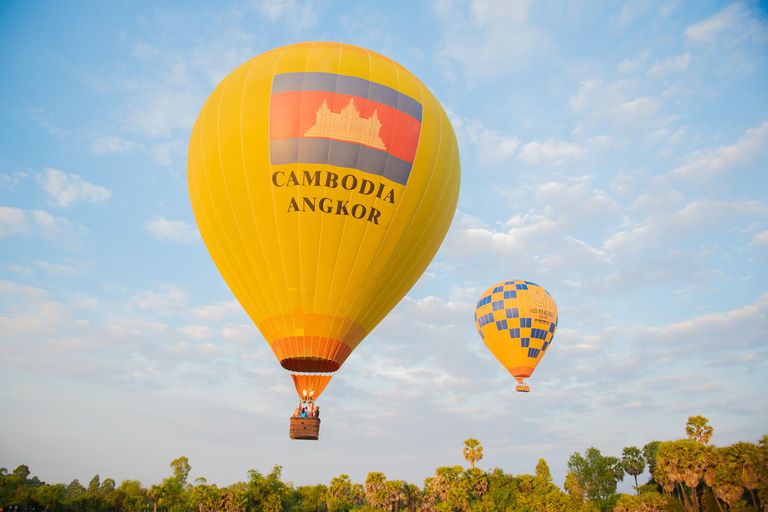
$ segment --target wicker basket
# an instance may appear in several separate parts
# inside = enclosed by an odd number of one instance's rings
[[[292,417],[290,420],[290,424],[289,435],[291,439],[308,440],[318,440],[319,436],[320,420],[319,418],[302,418]]]

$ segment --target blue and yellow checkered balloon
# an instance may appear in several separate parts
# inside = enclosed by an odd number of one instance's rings
[[[491,287],[483,293],[475,308],[475,324],[479,334],[488,348],[501,363],[519,381],[518,391],[528,391],[528,387],[523,383],[523,379],[529,377],[550,346],[557,326],[558,316],[556,306],[552,298],[543,288],[532,282],[519,280],[512,280],[499,283]]]

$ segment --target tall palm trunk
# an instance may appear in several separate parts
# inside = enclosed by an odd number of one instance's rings
[[[677,483],[680,487],[680,494],[682,495],[683,499],[683,503],[686,509],[686,510],[693,511],[693,510],[689,502],[689,500],[686,492],[685,491],[684,484],[681,482]]]

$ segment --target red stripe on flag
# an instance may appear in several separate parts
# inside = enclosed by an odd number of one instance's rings
[[[379,135],[385,146],[387,152],[403,160],[413,163],[420,135],[421,123],[413,117],[386,105],[355,96],[315,91],[293,91],[272,94],[270,106],[270,140],[278,140],[304,137],[308,130],[316,124],[318,110],[326,100],[332,113],[338,114],[353,100],[361,118],[369,119],[375,111],[381,124]]]

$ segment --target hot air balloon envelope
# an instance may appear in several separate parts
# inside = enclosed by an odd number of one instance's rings
[[[529,281],[513,280],[499,283],[491,287],[482,294],[476,306],[475,315],[475,324],[481,338],[493,354],[518,382],[517,390],[526,392],[530,389],[522,380],[529,377],[551,345],[558,322],[557,308],[553,299],[543,288]]]
[[[326,42],[294,44],[261,54],[231,72],[210,94],[192,129],[188,161],[188,189],[198,228],[215,264],[231,290],[269,344],[283,368],[291,372],[300,398],[305,390],[316,399],[350,354],[419,279],[438,249],[451,222],[459,193],[460,170],[457,140],[447,116],[433,95],[416,77],[391,59],[355,46]]]

